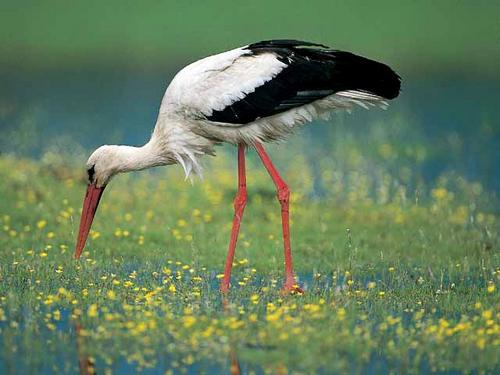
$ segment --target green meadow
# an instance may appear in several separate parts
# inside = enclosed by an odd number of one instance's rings
[[[374,125],[367,136],[368,144],[354,140],[349,131],[340,129],[332,143],[333,157],[318,157],[317,168],[303,156],[292,155],[294,149],[309,147],[306,141],[295,137],[286,145],[268,146],[292,189],[291,217],[292,244],[296,274],[305,294],[282,295],[283,258],[279,209],[272,183],[252,151],[248,150],[248,204],[237,249],[231,291],[225,297],[217,290],[226,255],[232,216],[232,200],[236,190],[235,148],[221,148],[217,158],[206,158],[206,179],[186,182],[179,166],[147,172],[117,176],[106,189],[86,249],[79,262],[72,258],[85,184],[81,155],[68,155],[64,159],[49,152],[38,160],[0,156],[0,257],[0,332],[3,342],[0,359],[6,373],[28,372],[35,373],[106,373],[142,371],[146,373],[240,373],[257,374],[364,373],[384,372],[491,373],[499,370],[500,320],[498,292],[500,277],[498,199],[478,182],[470,181],[454,173],[445,173],[430,185],[420,176],[419,167],[429,156],[429,148],[417,142],[402,147],[390,140],[400,123]]]

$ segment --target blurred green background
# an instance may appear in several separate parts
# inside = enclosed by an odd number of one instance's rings
[[[498,75],[500,25],[498,21],[500,3],[496,1],[278,1],[237,2],[233,1],[174,1],[111,1],[2,1],[2,21],[0,25],[2,63],[40,68],[116,67],[163,68],[169,65],[181,64],[188,60],[258,40],[274,38],[293,38],[323,42],[340,49],[346,49],[376,57],[421,75],[444,70],[449,74],[469,73]]]
[[[311,158],[339,157],[332,148],[341,144],[343,139],[356,139],[350,146],[375,153],[387,142],[404,157],[408,145],[423,147],[425,157],[417,162],[421,178],[432,182],[445,173],[456,172],[483,183],[491,190],[500,189],[500,119],[497,108],[500,98],[500,2],[496,1],[255,1],[247,2],[221,1],[200,2],[146,1],[4,1],[0,7],[0,152],[37,157],[49,151],[73,155],[82,162],[92,147],[106,143],[124,143],[139,144],[147,140],[153,127],[162,94],[175,73],[186,64],[199,58],[259,40],[279,38],[293,38],[323,43],[335,48],[347,50],[385,62],[394,68],[403,78],[402,94],[386,112],[357,110],[353,115],[339,114],[329,123],[318,123],[307,127],[294,138]],[[281,146],[278,152],[286,154],[288,148]]]

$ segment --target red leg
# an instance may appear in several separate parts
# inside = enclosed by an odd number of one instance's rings
[[[245,165],[245,144],[238,144],[238,191],[234,201],[234,210],[235,210],[230,241],[224,273],[220,288],[222,292],[227,292],[229,289],[231,272],[237,240],[241,222],[246,204],[247,200],[246,178]]]
[[[285,266],[285,275],[284,292],[291,292],[293,291],[303,293],[302,289],[297,286],[294,275],[293,270],[291,248],[290,241],[289,218],[289,204],[290,190],[279,174],[277,170],[272,163],[261,143],[255,143],[255,148],[265,167],[276,186],[277,192],[277,196],[281,206],[281,210],[284,246]]]

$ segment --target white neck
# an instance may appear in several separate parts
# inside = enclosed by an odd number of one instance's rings
[[[116,159],[114,163],[118,172],[126,172],[146,169],[152,167],[170,164],[174,162],[171,156],[159,148],[154,141],[150,141],[141,147],[127,146],[114,146],[115,150],[114,155]]]
[[[150,141],[141,147],[125,146],[106,146],[112,148],[111,155],[107,158],[112,174],[123,172],[135,171],[157,166],[173,164],[180,164],[183,168],[187,178],[192,170],[201,177],[202,171],[198,158],[205,154],[215,154],[213,149],[215,142],[211,140],[193,133],[181,122],[160,116]]]

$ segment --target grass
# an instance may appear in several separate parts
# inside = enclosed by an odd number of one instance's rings
[[[240,366],[244,373],[295,374],[345,372],[493,372],[499,370],[500,321],[498,290],[500,280],[498,222],[494,196],[483,191],[482,186],[452,175],[444,176],[433,186],[425,186],[406,176],[413,172],[403,168],[402,178],[369,164],[361,152],[352,151],[335,165],[322,165],[322,175],[316,176],[299,157],[283,171],[292,188],[292,243],[296,271],[306,294],[283,296],[279,293],[283,269],[279,208],[269,179],[253,159],[249,164],[249,199],[237,251],[231,291],[224,303],[217,286],[223,268],[232,215],[231,202],[236,189],[234,167],[224,155],[210,161],[211,177],[190,187],[176,167],[137,176],[118,176],[106,190],[81,262],[71,259],[85,186],[82,174],[69,160],[54,162],[49,156],[39,161],[0,156],[0,335],[0,367],[5,372],[74,372],[78,370],[117,373],[137,371],[175,373],[222,373]],[[388,145],[378,148],[381,164],[390,167],[396,148]],[[314,179],[319,179],[324,199],[312,197]]]

